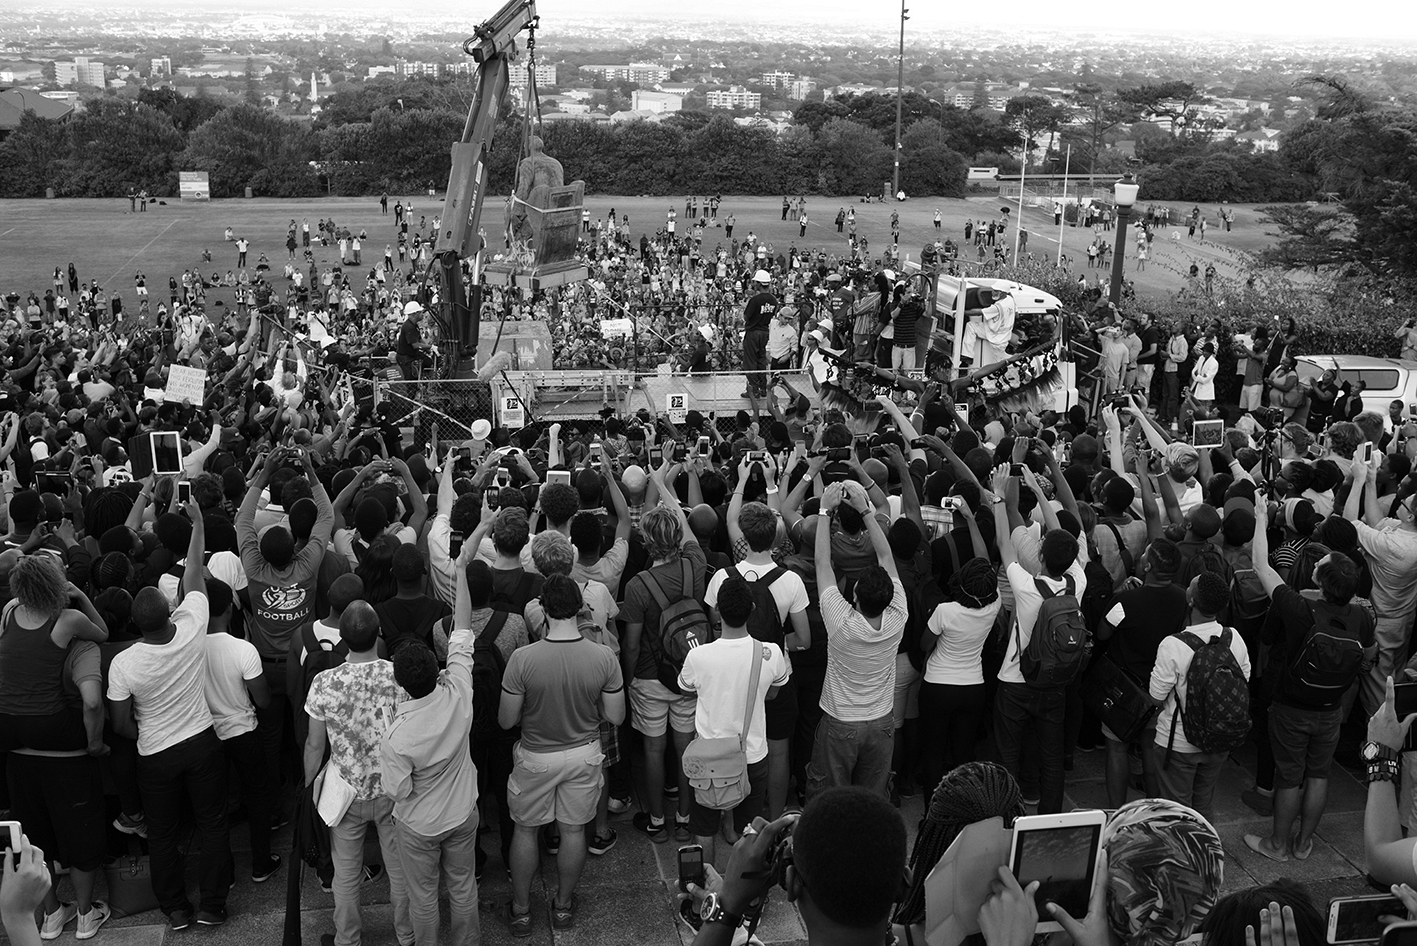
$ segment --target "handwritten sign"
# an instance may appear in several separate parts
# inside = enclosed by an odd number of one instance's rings
[[[666,396],[666,412],[671,423],[678,425],[687,422],[687,394],[682,392],[670,393]]]
[[[207,374],[204,370],[184,365],[171,365],[164,396],[167,401],[179,403],[185,399],[195,405],[200,405],[204,399]]]
[[[602,319],[600,324],[602,337],[608,339],[629,337],[633,331],[633,322],[630,318]]]

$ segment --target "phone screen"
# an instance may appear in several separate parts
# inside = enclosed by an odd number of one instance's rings
[[[1380,897],[1338,898],[1330,903],[1329,929],[1328,942],[1333,943],[1347,943],[1365,941],[1375,941],[1380,938],[1383,927],[1378,918],[1382,916],[1404,917],[1407,909],[1397,897]]]
[[[191,498],[191,490],[192,484],[188,481],[178,481],[177,486],[177,496],[179,502],[185,504],[189,502]]]
[[[182,472],[181,453],[179,435],[175,432],[158,432],[150,435],[151,439],[153,462],[153,472],[160,475],[174,475]]]
[[[484,489],[484,497],[487,504],[490,508],[495,509],[499,507],[500,486],[491,486]]]
[[[1014,871],[1020,886],[1025,887],[1034,881],[1041,882],[1035,894],[1040,916],[1048,917],[1044,904],[1050,901],[1056,903],[1074,917],[1087,914],[1102,825],[1093,824],[1021,831],[1015,840]]]
[[[702,436],[698,439],[697,452],[699,456],[708,456],[710,452],[710,438],[706,436]]]
[[[649,448],[649,458],[652,463],[657,466],[662,462],[662,449],[658,446]]]
[[[687,885],[691,883],[703,887],[705,876],[702,847],[698,845],[688,845],[680,848],[678,853],[679,885],[681,889],[686,889]]]

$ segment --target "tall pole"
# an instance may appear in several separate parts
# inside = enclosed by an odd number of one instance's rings
[[[1070,167],[1070,159],[1071,147],[1069,143],[1065,160],[1065,170],[1061,202],[1062,212],[1059,216],[1058,233],[1058,248],[1056,265],[1060,268],[1063,252],[1063,241],[1066,210],[1066,199],[1068,179]]]
[[[898,73],[894,151],[893,159],[892,200],[900,191],[900,163],[903,109],[903,50],[905,23],[908,18],[905,0],[901,0],[900,33],[898,59]]]
[[[1020,234],[1024,221],[1023,211],[1024,207],[1024,195],[1026,179],[1026,167],[1028,155],[1026,150],[1024,157],[1019,184],[1020,188],[1018,203],[1018,219],[1016,224],[1012,260],[1013,264],[1017,265]]]
[[[1132,206],[1117,206],[1117,219],[1118,223],[1116,243],[1109,295],[1109,301],[1115,305],[1120,305],[1123,274],[1123,260],[1126,242],[1127,226],[1132,213]]]

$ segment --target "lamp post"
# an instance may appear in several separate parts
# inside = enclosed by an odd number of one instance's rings
[[[893,157],[893,172],[891,197],[892,201],[900,191],[900,166],[903,106],[903,50],[905,23],[909,19],[905,0],[902,0],[900,18],[900,34],[898,58],[898,72],[894,152]]]
[[[1123,260],[1126,242],[1126,229],[1139,189],[1130,171],[1114,184],[1114,196],[1117,207],[1117,232],[1113,266],[1109,296],[1109,301],[1115,305],[1120,305],[1123,274]]]

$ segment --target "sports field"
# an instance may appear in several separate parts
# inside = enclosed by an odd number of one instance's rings
[[[214,200],[207,203],[151,203],[146,213],[130,213],[128,200],[0,200],[0,293],[42,291],[50,286],[53,269],[74,262],[81,280],[96,278],[107,292],[118,291],[131,303],[134,273],[144,272],[155,299],[163,298],[168,276],[198,265],[205,274],[236,267],[236,247],[222,239],[226,226],[250,240],[249,266],[264,252],[278,274],[286,257],[285,234],[290,220],[309,220],[313,232],[320,218],[332,217],[338,224],[370,233],[362,251],[367,265],[379,259],[386,244],[396,245],[392,211],[382,217],[376,198]],[[892,204],[866,204],[816,197],[807,198],[809,226],[802,239],[795,219],[781,220],[781,197],[725,197],[719,211],[719,222],[734,214],[736,239],[751,233],[783,253],[789,245],[845,251],[845,236],[835,232],[834,220],[838,207],[856,207],[858,235],[867,239],[873,257],[889,243],[891,210],[900,212],[902,252],[918,260],[920,246],[936,237],[932,219],[936,207],[943,215],[941,235],[961,240],[965,219],[995,219],[1003,202],[996,198],[949,199],[920,198]],[[1212,227],[1208,241],[1172,240],[1169,230],[1158,235],[1145,272],[1135,273],[1131,256],[1135,241],[1128,237],[1126,270],[1142,297],[1178,291],[1191,261],[1214,262],[1223,277],[1240,274],[1244,256],[1268,242],[1255,206],[1233,205],[1236,230],[1227,234]],[[678,212],[680,231],[684,229],[684,198],[591,196],[586,203],[594,216],[603,219],[610,209],[629,216],[633,236],[661,227],[671,206]],[[1031,253],[1056,259],[1058,231],[1049,214],[1029,209],[1025,215]],[[1075,271],[1087,272],[1085,248],[1093,238],[1091,230],[1063,227],[1063,245]],[[413,195],[413,224],[441,211],[441,198],[434,202],[425,195]],[[502,226],[503,200],[493,198],[484,209],[484,225],[490,235]],[[336,261],[337,248],[315,246],[317,264],[323,267]],[[722,229],[710,229],[704,240],[707,250],[725,240]],[[213,263],[201,264],[202,249],[211,249]],[[390,195],[390,208],[397,199],[409,203],[405,195]],[[1115,232],[1104,235],[1115,244]]]

